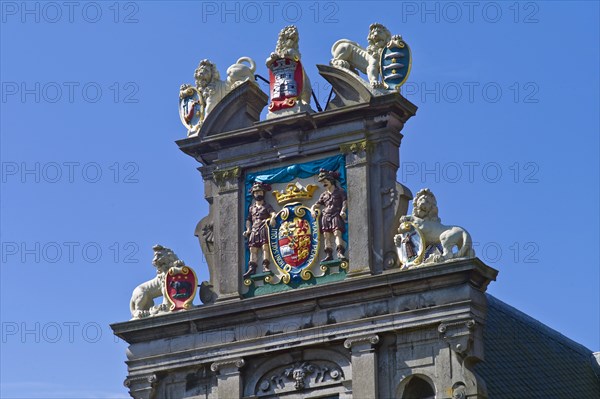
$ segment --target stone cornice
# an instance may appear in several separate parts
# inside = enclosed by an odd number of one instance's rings
[[[481,291],[485,290],[490,281],[495,280],[498,271],[487,266],[477,259],[466,259],[405,271],[394,269],[379,275],[360,277],[345,280],[329,285],[322,285],[304,289],[240,300],[230,301],[199,307],[183,312],[167,314],[156,317],[111,324],[114,333],[129,343],[142,342],[150,339],[167,338],[188,334],[190,330],[190,321],[195,322],[199,332],[238,324],[240,316],[245,320],[255,318],[262,314],[278,314],[282,308],[293,306],[303,308],[319,306],[327,308],[344,304],[357,303],[410,293],[463,284],[468,284]]]

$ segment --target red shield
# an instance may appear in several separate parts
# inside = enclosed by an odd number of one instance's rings
[[[269,67],[271,102],[269,105],[269,111],[273,112],[283,109],[290,108],[296,105],[302,92],[303,84],[303,70],[300,62],[289,58],[283,58],[274,61]]]
[[[194,272],[191,268],[185,266],[181,268],[172,268],[167,275],[165,281],[165,290],[168,299],[171,304],[170,310],[172,311],[186,309],[190,308],[195,295],[197,284],[197,278]]]
[[[311,240],[310,227],[308,221],[304,219],[295,218],[294,222],[290,224],[289,234],[280,237],[278,242],[279,246],[279,250],[286,263],[293,267],[297,267],[303,264],[310,254],[311,244]]]

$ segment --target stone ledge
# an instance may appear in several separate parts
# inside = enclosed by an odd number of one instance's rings
[[[281,309],[295,307],[307,309],[313,308],[316,299],[320,308],[325,309],[345,304],[361,303],[388,297],[394,297],[428,291],[432,289],[467,284],[482,292],[486,290],[488,283],[495,279],[498,272],[477,259],[466,259],[404,271],[394,269],[379,275],[358,277],[328,284],[241,300],[235,300],[209,305],[200,306],[190,310],[143,319],[117,323],[110,325],[115,334],[129,343],[176,337],[190,333],[190,323],[195,324],[195,330],[201,332],[237,325],[267,318],[281,316]]]
[[[348,340],[362,339],[366,336],[378,335],[382,336],[389,333],[408,333],[415,330],[422,331],[429,331],[434,335],[438,334],[438,326],[449,319],[477,319],[483,326],[483,319],[472,301],[465,301],[457,303],[418,309],[329,325],[256,338],[224,342],[220,341],[199,347],[188,337],[183,337],[179,350],[174,341],[168,342],[161,341],[153,350],[147,351],[151,348],[134,348],[134,353],[128,354],[128,367],[131,376],[163,371],[171,369],[228,360],[239,357],[250,358],[257,356],[307,349],[322,345],[330,346],[334,344],[342,345]]]

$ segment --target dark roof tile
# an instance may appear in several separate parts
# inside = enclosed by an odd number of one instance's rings
[[[600,368],[593,356],[593,352],[527,315],[487,294],[489,307],[484,334],[484,351],[485,361],[476,366],[475,370],[486,382],[489,399],[516,399],[520,398],[535,399],[575,399],[600,398]]]

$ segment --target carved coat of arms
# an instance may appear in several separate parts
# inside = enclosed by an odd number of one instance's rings
[[[341,280],[349,267],[349,260],[346,255],[348,245],[346,216],[348,211],[345,188],[344,154],[331,157],[247,174],[245,180],[248,191],[245,197],[246,217],[243,236],[247,238],[245,260],[248,266],[241,268],[244,287],[250,287],[243,293],[248,296],[299,287],[304,284],[315,284]],[[264,195],[269,191],[278,203],[272,207]],[[317,180],[320,184],[309,184]],[[261,262],[263,267],[259,270]]]
[[[395,242],[397,247],[397,253],[403,269],[408,268],[415,265],[419,265],[423,260],[424,254],[424,241],[420,230],[411,223],[409,222],[401,223],[400,232],[395,238]]]
[[[269,111],[274,112],[283,109],[295,107],[303,90],[303,69],[300,61],[289,58],[282,58],[273,61],[269,66],[271,101],[269,105]]]
[[[196,88],[188,84],[181,85],[179,96],[179,113],[182,124],[188,129],[188,132],[193,133],[198,131],[204,119],[205,107],[202,97]]]
[[[410,72],[411,64],[411,55],[409,47],[399,35],[394,35],[388,43],[381,53],[380,66],[381,70],[380,74],[387,89],[398,89],[406,80]]]
[[[283,281],[287,284],[291,280],[307,280],[312,276],[308,271],[316,259],[319,248],[319,230],[318,219],[312,216],[309,208],[297,202],[284,206],[277,214],[274,225],[269,227],[269,243],[272,256],[277,266],[284,271]]]
[[[194,271],[190,268],[185,266],[178,270],[174,268],[170,269],[166,276],[164,289],[170,304],[170,311],[186,309],[192,307],[192,302],[196,292],[197,285],[197,278]]]

